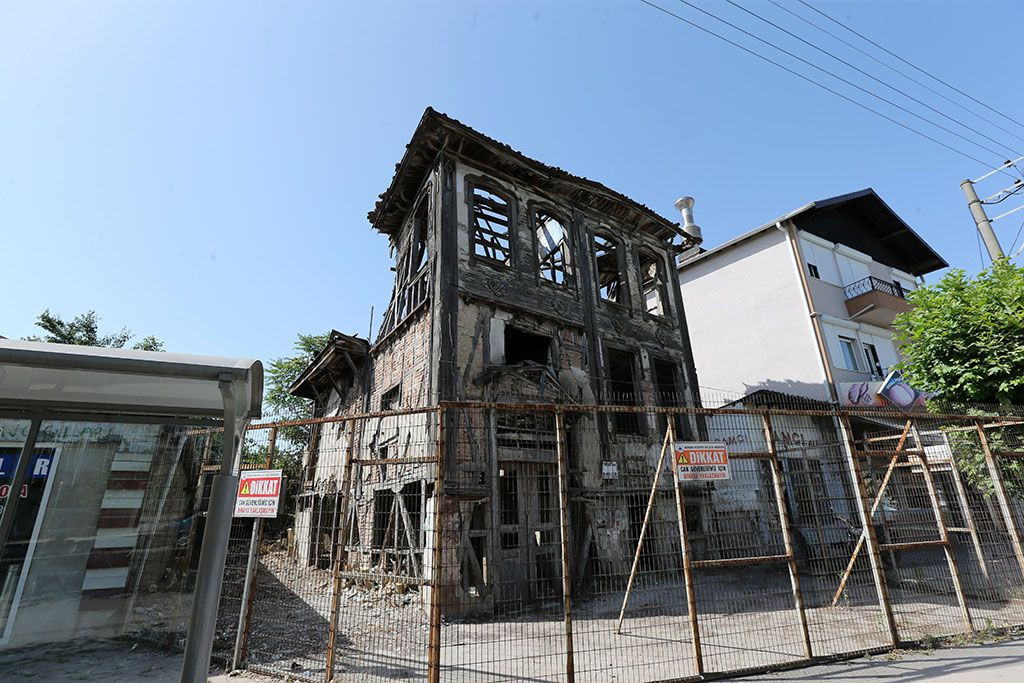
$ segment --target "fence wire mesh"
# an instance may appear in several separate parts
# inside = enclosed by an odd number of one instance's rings
[[[662,408],[465,402],[430,408],[252,426],[247,433],[244,467],[283,466],[289,476],[288,496],[279,520],[236,520],[222,597],[218,651],[255,671],[307,681],[416,679],[443,680],[663,680],[751,670],[891,648],[903,642],[1024,625],[1024,559],[1020,534],[1024,513],[1024,420],[1015,416],[844,411],[812,403],[785,407],[728,403],[717,409]],[[676,445],[687,440],[725,444],[729,454],[729,479],[679,480]]]

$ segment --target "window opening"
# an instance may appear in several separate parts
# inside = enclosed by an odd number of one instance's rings
[[[808,273],[809,271],[810,276],[816,279],[821,279],[818,267],[814,264],[810,263],[807,263]]]
[[[611,405],[633,406],[638,405],[635,381],[635,354],[630,352],[607,348],[608,384]],[[639,414],[635,413],[612,413],[613,423],[616,432],[627,434],[641,434]]]
[[[399,383],[381,395],[380,404],[380,410],[383,411],[395,410],[399,408],[401,400],[401,384]]]
[[[656,398],[658,407],[675,407],[684,405],[683,397],[678,385],[678,365],[672,362],[658,359],[653,359],[653,366],[657,394]],[[681,439],[685,434],[682,415],[675,415],[673,424],[676,437]],[[664,433],[667,427],[667,415],[659,414],[657,419],[660,433]]]
[[[644,250],[639,253],[639,267],[644,300],[646,311],[651,315],[664,316],[667,311],[667,292],[661,260],[653,253]]]
[[[552,337],[533,333],[506,325],[504,333],[505,363],[511,365],[529,361],[542,365],[549,365],[550,361],[549,355]]]
[[[616,303],[626,303],[624,292],[623,278],[619,267],[618,246],[613,240],[601,234],[595,234],[593,241],[594,256],[596,265],[596,276],[599,295],[601,299]]]
[[[854,348],[855,339],[839,336],[839,344],[843,355],[844,365],[845,368],[852,371],[858,371],[858,365],[856,361],[856,356]]]
[[[519,523],[518,486],[517,472],[513,470],[509,471],[502,470],[499,476],[499,496],[500,504],[499,513],[502,530],[501,535],[501,545],[504,550],[514,549],[518,547],[518,527]]]
[[[867,343],[863,344],[868,367],[873,371],[875,375],[880,376],[884,375],[884,373],[877,350],[874,344]]]
[[[511,265],[510,214],[508,201],[497,194],[481,187],[474,187],[472,191],[472,217],[474,228],[474,255],[505,265]]]
[[[559,285],[566,285],[570,270],[570,254],[568,244],[568,233],[561,221],[544,210],[538,210],[534,213],[535,227],[535,234],[539,273],[541,278]]]

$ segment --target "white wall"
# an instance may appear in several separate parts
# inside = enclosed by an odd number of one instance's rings
[[[770,389],[816,398],[827,397],[816,344],[791,248],[784,233],[776,229],[771,229],[684,268],[680,271],[680,281],[699,385],[742,395],[758,389]]]

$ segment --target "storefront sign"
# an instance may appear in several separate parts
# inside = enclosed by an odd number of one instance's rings
[[[727,448],[724,443],[706,442],[675,442],[673,446],[674,450],[676,478],[680,481],[693,481],[726,480],[730,479],[729,461]]]
[[[924,407],[926,400],[925,394],[912,387],[897,371],[893,371],[883,381],[863,382],[847,382],[839,383],[839,397],[841,406],[864,407],[868,406],[881,407],[894,406],[908,411],[915,407]]]
[[[282,484],[282,470],[258,470],[241,473],[234,514],[235,517],[254,517],[273,518],[277,516]]]

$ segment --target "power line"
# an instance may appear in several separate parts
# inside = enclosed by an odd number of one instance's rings
[[[718,39],[746,52],[755,57],[775,66],[855,105],[938,145],[963,157],[987,167],[988,163],[983,161],[972,155],[956,148],[893,118],[789,67],[688,19],[658,5],[649,0],[638,0],[642,3]]]
[[[929,72],[903,58],[838,20],[823,11],[818,9],[804,0],[798,0],[800,3],[871,44],[923,74],[942,84],[994,113],[1023,128],[1024,124],[1006,115]]]
[[[1018,157],[1021,153],[979,131],[971,126],[956,119],[939,110],[862,69],[829,51],[807,40],[770,20],[732,0],[725,0],[731,5],[805,44],[880,84],[958,125],[963,127],[1010,152]],[[1001,156],[1001,153],[979,144],[975,143],[988,151]]]
[[[677,0],[677,1],[766,45],[795,59],[864,93],[917,118],[954,136],[989,152],[1001,159],[1004,155],[1000,152],[989,148],[953,130],[935,122],[903,106],[873,92],[855,83],[797,55],[733,23],[714,14],[687,0]]]
[[[966,112],[976,117],[1020,141],[1024,143],[1024,138],[982,114],[965,106],[949,96],[883,60],[818,24],[790,9],[776,0],[767,0],[773,5],[831,37],[872,60],[934,94]]]

